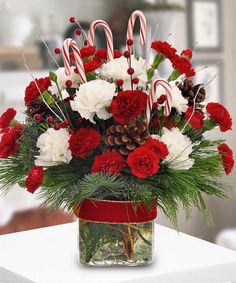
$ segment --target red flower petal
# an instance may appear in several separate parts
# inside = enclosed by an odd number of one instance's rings
[[[69,148],[71,151],[73,156],[84,158],[89,154],[97,147],[99,146],[100,142],[100,134],[95,129],[89,128],[82,128],[77,131],[71,135],[69,142]]]
[[[91,171],[93,173],[99,172],[116,174],[120,174],[120,173],[123,168],[125,164],[121,154],[120,154],[116,152],[105,152],[95,158]]]
[[[213,103],[207,103],[206,109],[208,113],[210,118],[218,124],[220,128],[220,131],[225,132],[231,129],[232,127],[232,120],[228,111],[224,106],[218,103],[211,102]]]
[[[131,91],[122,91],[118,93],[117,97],[113,99],[111,104],[110,111],[113,115],[114,120],[119,123],[122,124],[126,124],[131,118],[135,118],[142,114],[146,106],[147,100],[147,94],[141,91],[136,90],[134,91],[129,90]]]
[[[227,144],[223,143],[224,144],[220,144],[217,148],[218,150],[221,155],[222,162],[226,175],[230,174],[233,169],[234,165],[233,151],[232,150]]]
[[[26,187],[28,192],[33,193],[42,185],[44,178],[44,176],[43,167],[39,166],[33,166],[31,170],[28,173],[28,175],[26,181]]]
[[[15,109],[11,108],[9,108],[1,115],[0,120],[0,128],[3,129],[7,128],[11,125],[10,124],[14,118],[16,114],[17,113]]]
[[[143,146],[141,146],[133,151],[128,157],[128,164],[131,168],[131,171],[134,176],[141,178],[146,178],[153,175],[157,173],[159,169],[159,164],[160,160],[157,154],[148,149]]]

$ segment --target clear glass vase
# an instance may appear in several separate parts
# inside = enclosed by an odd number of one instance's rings
[[[100,223],[78,219],[79,225],[78,242],[79,260],[80,264],[87,266],[131,266],[146,265],[152,263],[153,259],[154,222],[152,221],[141,223],[126,223],[122,224]]]

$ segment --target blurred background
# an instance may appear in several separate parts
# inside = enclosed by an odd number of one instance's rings
[[[54,63],[50,58],[42,42],[41,37],[45,40],[51,50],[60,46],[66,37],[75,37],[74,32],[77,27],[75,23],[70,25],[69,18],[75,16],[86,31],[92,21],[100,18],[108,21],[114,34],[116,48],[124,48],[128,17],[133,10],[142,9],[146,15],[149,27],[148,35],[151,39],[158,24],[158,29],[155,39],[166,40],[172,44],[180,51],[189,47],[194,49],[194,64],[197,71],[207,65],[208,67],[197,73],[197,81],[207,83],[214,79],[206,88],[208,100],[222,102],[230,111],[234,121],[236,121],[236,91],[235,87],[236,43],[235,33],[236,21],[235,13],[236,9],[236,0],[220,0],[148,0],[144,1],[132,0],[52,0],[48,1],[42,0],[0,0],[0,114],[9,106],[13,107],[20,111],[18,118],[23,119],[24,104],[23,106],[24,89],[31,79],[24,66],[22,54],[22,50],[35,77],[48,76],[48,68],[55,69]],[[0,199],[0,234],[8,233],[74,221],[73,216],[62,212],[52,214],[48,214],[47,209],[39,209],[39,202],[34,195],[29,194],[19,187],[15,187],[10,193]],[[220,232],[226,229],[230,229],[231,236],[236,228],[236,171],[231,175],[227,180],[233,187],[230,200],[219,200],[212,198],[206,200],[212,213],[215,226],[209,228],[203,221],[197,210],[193,209],[192,219],[187,222],[181,210],[179,216],[179,230],[194,236],[214,242]],[[222,137],[227,139],[229,145],[236,151],[236,139],[235,122],[233,130]],[[172,226],[160,212],[157,223]],[[97,43],[99,47],[105,47],[104,36],[101,31],[101,36],[98,35]],[[168,68],[162,70],[163,76],[168,73]],[[59,63],[62,67],[61,57]],[[222,242],[218,237],[218,242]]]

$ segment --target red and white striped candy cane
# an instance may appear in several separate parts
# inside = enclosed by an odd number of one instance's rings
[[[83,61],[81,56],[79,47],[76,41],[70,38],[66,38],[63,44],[63,58],[65,69],[66,76],[71,74],[71,66],[70,51],[70,47],[72,48],[76,65],[81,82],[83,83],[87,82],[86,74],[84,68]]]
[[[89,29],[88,34],[88,40],[90,45],[95,45],[95,31],[97,27],[102,27],[104,30],[106,35],[107,49],[107,61],[109,61],[113,59],[114,57],[113,36],[113,35],[109,25],[104,21],[100,20],[95,20],[97,21],[92,22]]]
[[[130,39],[133,40],[133,34],[135,22],[138,16],[140,20],[140,45],[144,45],[146,43],[147,29],[146,19],[142,11],[138,10],[135,10],[131,15],[129,19],[128,24],[127,32],[126,41]],[[132,50],[132,46],[130,46],[127,44],[126,46],[127,50],[131,51]]]
[[[158,86],[162,86],[165,89],[166,97],[164,112],[164,115],[167,116],[170,114],[172,105],[172,88],[168,81],[161,79],[157,79],[152,83],[151,88],[149,94],[149,96],[146,111],[146,120],[147,124],[149,123],[150,119],[151,112],[153,107],[153,105],[156,101],[157,100],[156,95],[156,91]]]

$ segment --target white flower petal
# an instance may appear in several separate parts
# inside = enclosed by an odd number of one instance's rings
[[[121,79],[124,81],[123,88],[125,90],[130,90],[131,88],[131,82],[130,75],[126,72],[129,67],[127,60],[124,56],[119,57],[121,58],[117,58],[107,63],[102,65],[100,72],[101,76],[107,79],[111,79],[114,81]],[[139,82],[137,86],[141,87],[145,87],[147,80],[146,69],[145,64],[146,66],[146,61],[142,58],[140,57],[137,61],[137,58],[133,55],[131,55],[131,64],[134,71],[133,77],[135,77],[139,78]]]
[[[59,163],[69,163],[72,158],[71,151],[70,153],[69,146],[69,134],[67,130],[65,129],[61,129],[57,131],[52,128],[49,128],[48,130],[39,137],[37,142],[37,146],[39,149],[39,156],[36,156],[35,165],[40,166],[52,166]]]
[[[57,83],[61,91],[65,89],[66,87],[66,81],[69,80],[72,82],[72,87],[74,88],[78,88],[80,84],[80,80],[78,74],[77,75],[74,71],[75,67],[73,66],[71,66],[71,73],[70,75],[66,75],[64,66],[63,68],[58,68],[55,72],[55,73],[57,76]],[[53,82],[52,81],[52,86],[49,87],[49,89],[53,94],[57,94],[58,93],[58,89],[55,83]]]
[[[177,128],[173,128],[170,130],[166,128],[163,128],[164,134],[160,137],[156,135],[152,135],[152,138],[158,139],[165,143],[167,145],[169,152],[168,156],[166,157],[165,162],[168,162],[170,168],[177,170],[189,170],[194,164],[194,159],[189,158],[189,155],[192,153],[193,149],[193,145],[191,141],[187,136],[182,134],[180,130]]]
[[[110,118],[112,116],[104,109],[109,106],[113,98],[116,94],[116,87],[114,83],[110,83],[104,80],[95,80],[87,82],[81,85],[74,100],[71,103],[72,110],[76,111],[80,113],[81,117],[88,119],[95,124],[93,118],[95,114],[101,119],[105,120]]]

